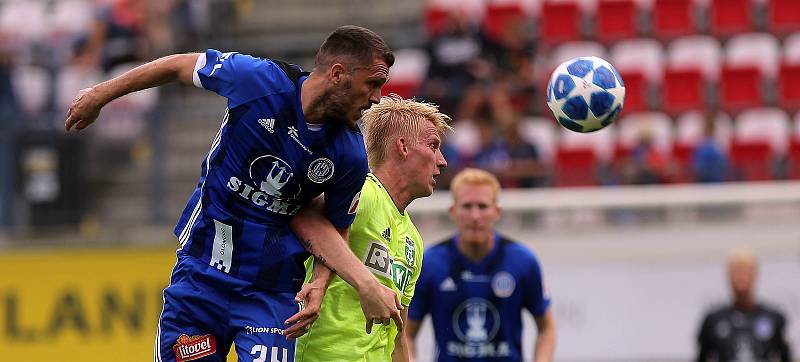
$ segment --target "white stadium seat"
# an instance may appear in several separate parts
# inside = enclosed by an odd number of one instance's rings
[[[667,65],[672,69],[699,69],[707,79],[716,80],[719,76],[722,53],[722,49],[718,40],[710,36],[700,35],[693,35],[676,39],[670,43],[667,49]]]
[[[634,71],[644,74],[649,82],[659,83],[663,74],[663,68],[665,56],[663,48],[659,42],[653,39],[633,39],[621,41],[610,49],[610,57],[609,61],[621,72],[627,72]]]
[[[769,143],[773,151],[779,154],[784,153],[787,146],[788,136],[790,132],[789,117],[783,110],[776,108],[765,108],[748,109],[736,117],[734,135],[736,141],[765,141]]]
[[[746,33],[734,36],[727,42],[725,53],[725,64],[731,66],[754,66],[758,67],[761,73],[771,78],[775,78],[777,73],[780,60],[780,45],[776,37],[767,33]]]
[[[673,134],[671,118],[665,114],[660,112],[639,112],[627,116],[620,120],[617,125],[619,130],[618,143],[627,148],[635,147],[638,143],[642,134],[645,133],[649,134],[652,138],[654,148],[664,154],[669,154],[672,148]]]

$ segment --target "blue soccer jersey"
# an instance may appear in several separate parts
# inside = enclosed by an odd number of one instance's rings
[[[471,262],[457,248],[457,236],[432,247],[425,252],[423,265],[409,311],[409,318],[421,321],[427,314],[431,315],[438,349],[437,361],[522,361],[522,309],[527,309],[536,317],[541,316],[547,311],[550,301],[543,287],[541,268],[535,255],[528,248],[497,235],[493,249],[480,263]]]
[[[198,57],[193,77],[195,86],[216,92],[228,99],[227,108],[222,124],[202,164],[200,179],[174,231],[180,242],[179,256],[190,255],[235,278],[250,282],[266,290],[281,292],[297,291],[305,275],[303,261],[309,256],[289,227],[290,219],[312,198],[325,193],[325,214],[336,227],[346,228],[353,222],[358,195],[368,171],[363,138],[360,131],[332,122],[315,127],[306,123],[300,100],[300,89],[307,76],[299,67],[281,62],[235,53],[224,53],[210,49]]]

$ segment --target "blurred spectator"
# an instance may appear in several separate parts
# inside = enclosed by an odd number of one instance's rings
[[[479,150],[471,159],[469,163],[471,167],[479,168],[490,172],[496,175],[504,175],[510,166],[511,162],[511,157],[509,148],[505,138],[501,134],[497,132],[498,127],[488,118],[483,117],[476,119],[476,124],[479,136]]]
[[[697,182],[705,183],[722,182],[726,180],[728,172],[728,160],[725,152],[715,140],[715,126],[714,117],[709,114],[705,120],[703,134],[703,138],[698,144],[692,156],[692,164],[695,177]]]
[[[458,14],[449,14],[446,27],[440,34],[429,40],[426,47],[430,60],[428,71],[428,79],[424,91],[427,98],[439,104],[445,113],[451,113],[458,105],[464,91],[478,79],[488,79],[491,73],[486,62],[481,59],[482,40],[478,28],[471,24],[469,18]]]
[[[6,44],[1,33],[0,36],[0,124],[2,124],[4,129],[8,129],[10,124],[14,124],[16,118],[21,114],[18,100],[13,89],[12,80],[12,73],[13,61],[11,51]]]
[[[735,362],[748,361],[759,362],[776,361],[791,362],[790,350],[785,336],[786,326],[786,319],[780,312],[757,302],[754,295],[754,288],[757,271],[757,261],[751,250],[742,249],[732,251],[728,258],[728,274],[732,295],[732,304],[712,311],[705,316],[698,336],[699,352],[696,361],[701,362],[715,361],[720,362]]]
[[[504,187],[513,188],[521,187],[526,188],[542,186],[545,184],[546,174],[545,169],[540,160],[539,150],[534,144],[530,143],[521,136],[518,122],[506,126],[505,138],[510,158],[510,163],[504,175],[503,180]]]
[[[146,54],[146,43],[143,36],[146,17],[146,4],[144,0],[116,0],[109,4],[98,8],[96,17],[91,29],[84,42],[76,46],[81,50],[74,55],[81,59],[77,59],[77,63],[88,64],[97,64],[104,72],[108,72],[116,65],[131,62],[138,62],[148,58]]]
[[[669,159],[653,145],[653,137],[649,130],[641,130],[638,142],[624,159],[621,165],[621,181],[626,184],[655,184],[665,182],[669,173]]]

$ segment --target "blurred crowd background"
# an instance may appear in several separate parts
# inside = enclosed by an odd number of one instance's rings
[[[198,51],[208,47],[288,60],[308,68],[319,40],[337,24],[352,23],[370,26],[383,35],[397,51],[397,61],[384,92],[435,102],[454,118],[455,134],[447,140],[444,151],[451,165],[439,185],[446,189],[448,177],[467,165],[491,170],[510,188],[775,180],[800,178],[800,3],[789,0],[490,0],[373,1],[368,9],[355,0],[313,1],[137,0],[0,1],[0,115],[5,129],[0,198],[5,211],[1,219],[5,226],[84,223],[88,231],[122,202],[133,215],[138,204],[150,200],[145,213],[154,223],[168,220],[183,196],[172,193],[196,177],[196,159],[207,146],[202,133],[221,110],[221,102],[177,86],[142,92],[110,104],[89,137],[70,137],[59,133],[66,109],[77,91],[120,73],[144,61],[175,52]],[[621,72],[628,92],[622,118],[609,131],[580,136],[555,126],[544,101],[549,74],[561,62],[580,55],[595,55],[610,60]]]
[[[503,181],[503,230],[534,246],[550,276],[560,330],[559,361],[682,361],[693,353],[696,322],[704,308],[726,297],[722,273],[724,250],[737,243],[753,246],[765,256],[765,288],[784,309],[799,336],[800,298],[797,281],[800,202],[800,175],[800,0],[61,0],[0,0],[0,251],[0,275],[41,268],[42,273],[0,280],[0,306],[6,307],[5,341],[21,354],[44,351],[19,341],[44,341],[53,336],[64,351],[91,336],[91,349],[109,352],[126,344],[127,334],[107,336],[117,323],[130,326],[135,341],[147,344],[160,304],[160,283],[137,275],[135,266],[158,262],[165,283],[172,251],[155,257],[114,249],[103,255],[66,254],[67,261],[20,257],[14,253],[34,246],[101,247],[174,245],[171,229],[197,181],[202,157],[209,148],[225,109],[225,99],[191,87],[171,85],[130,95],[106,105],[97,123],[79,136],[62,131],[67,107],[78,91],[160,56],[212,48],[286,60],[310,70],[317,47],[329,32],[343,23],[365,26],[384,36],[398,58],[383,91],[434,102],[454,118],[455,131],[443,145],[449,166],[437,185],[446,190],[451,175],[467,166],[489,169]],[[558,64],[575,56],[601,56],[617,67],[628,89],[623,113],[615,124],[599,132],[578,135],[555,124],[544,101],[548,77]],[[32,308],[13,318],[26,297],[82,310],[75,297],[99,296],[85,305],[124,314],[123,319],[106,321],[101,312],[98,337],[89,312],[86,333],[73,332],[69,320],[55,306],[51,314]],[[446,215],[447,195],[444,191],[417,203],[417,221],[428,245],[453,231]],[[92,277],[89,289],[47,289],[52,264],[69,269],[54,286],[72,285],[72,278]],[[134,295],[128,311],[115,290]],[[106,269],[100,261],[120,259],[120,268]],[[77,259],[84,260],[84,267],[69,267]],[[64,327],[68,337],[52,331]],[[33,285],[44,289],[27,293]]]

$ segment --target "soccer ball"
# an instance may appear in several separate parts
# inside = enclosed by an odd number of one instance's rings
[[[584,133],[600,130],[613,122],[622,110],[625,94],[625,87],[622,79],[616,69],[610,63],[600,58],[592,56],[572,59],[561,64],[554,71],[548,84],[547,97],[547,103],[558,123],[572,131]]]

